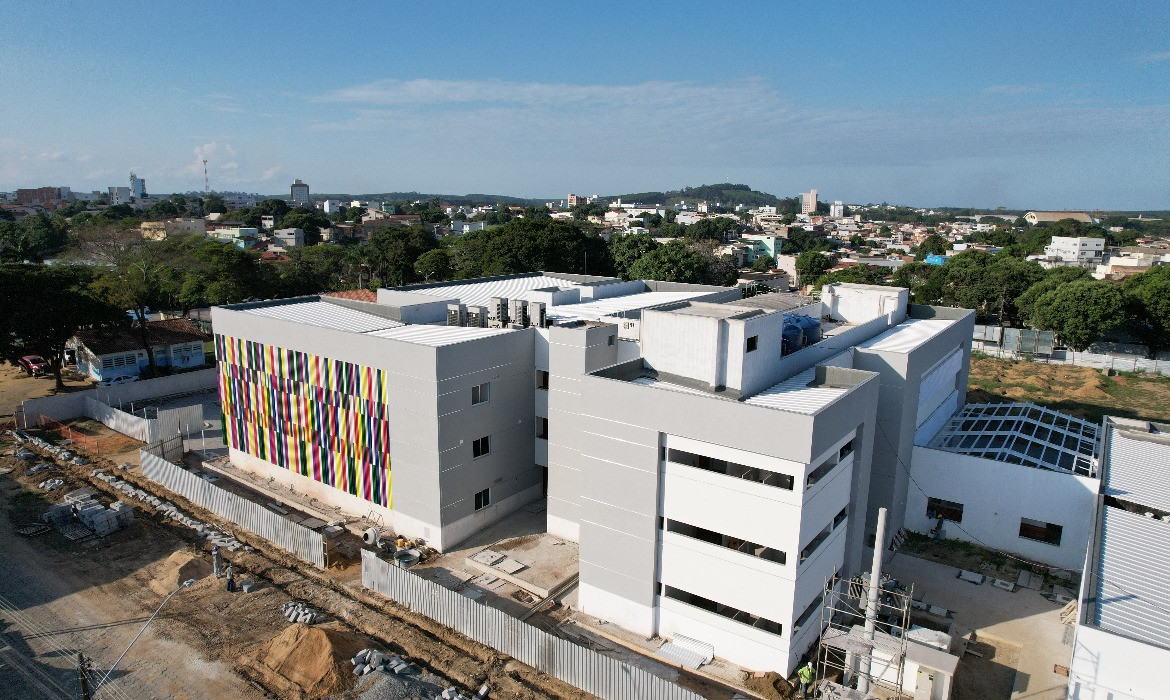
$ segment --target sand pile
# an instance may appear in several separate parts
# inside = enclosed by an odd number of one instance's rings
[[[796,693],[786,679],[778,673],[770,671],[760,677],[753,675],[749,676],[745,684],[748,689],[766,698],[777,700],[789,700],[795,697]]]
[[[158,565],[153,578],[148,582],[148,586],[156,593],[163,596],[169,595],[184,582],[189,579],[201,580],[212,574],[212,567],[210,562],[190,552],[180,551],[172,554]]]
[[[297,622],[273,638],[254,654],[251,660],[253,669],[261,678],[263,685],[298,697],[319,698],[341,692],[349,688],[355,679],[350,660],[358,651],[368,646],[361,637],[332,628],[328,625],[312,627]]]

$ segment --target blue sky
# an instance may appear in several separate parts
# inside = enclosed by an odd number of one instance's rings
[[[1164,2],[981,2],[638,3],[16,3],[0,1],[8,29],[0,46],[0,190],[52,184],[87,190],[125,184],[132,169],[157,193],[202,189],[202,157],[208,158],[212,189],[286,193],[293,178],[305,179],[315,192],[476,192],[562,199],[567,192],[613,194],[730,181],[784,196],[815,186],[826,200],[1023,208],[1170,208],[1170,11]]]

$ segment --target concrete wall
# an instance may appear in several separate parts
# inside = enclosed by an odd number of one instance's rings
[[[1152,700],[1166,697],[1166,682],[1160,670],[1170,668],[1170,650],[1139,642],[1089,626],[1077,625],[1067,694],[1068,700]]]
[[[215,368],[185,373],[134,382],[129,384],[109,387],[99,387],[88,390],[26,400],[22,405],[27,423],[26,427],[38,424],[39,416],[44,415],[52,420],[63,421],[85,415],[85,403],[87,396],[111,406],[199,391],[215,389],[217,374]]]
[[[991,547],[1064,569],[1079,570],[1084,564],[1087,546],[1092,533],[1099,481],[1091,478],[916,446],[913,451],[912,476],[925,493],[913,487],[908,490],[905,527],[921,534],[927,534],[936,523],[926,516],[927,496],[965,504],[960,528],[948,521],[943,523],[947,538],[970,541],[973,537]],[[1061,525],[1063,529],[1060,546],[1018,537],[1021,517]]]

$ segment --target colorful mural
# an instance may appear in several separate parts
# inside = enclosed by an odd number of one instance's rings
[[[387,508],[392,507],[391,490],[388,376],[381,370],[251,341],[215,335],[219,388],[227,443],[231,447]]]

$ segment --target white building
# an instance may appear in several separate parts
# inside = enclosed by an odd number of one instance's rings
[[[285,249],[304,246],[304,231],[299,228],[286,228],[274,231],[274,237],[281,247]]]
[[[108,192],[109,204],[114,205],[129,204],[132,200],[132,193],[130,187],[109,187]]]
[[[844,217],[844,205],[842,201],[836,200],[830,206],[830,216],[834,218],[840,218]]]
[[[1165,671],[1170,665],[1170,545],[1170,425],[1111,417],[1106,419],[1101,459],[1102,483],[1092,541],[1084,567],[1067,698],[1071,700],[1153,700],[1167,697]]]
[[[294,206],[308,206],[312,203],[308,184],[303,182],[299,179],[296,179],[290,188],[290,199]]]
[[[327,199],[320,203],[321,206],[324,213],[330,215],[341,211],[345,206],[340,200],[334,199]]]
[[[146,196],[145,183],[145,179],[139,178],[132,171],[130,174],[130,184],[131,196],[137,200],[141,200]]]
[[[1104,256],[1105,239],[1088,237],[1073,237],[1053,236],[1050,244],[1045,247],[1045,256],[1054,261],[1060,261],[1066,265],[1085,266],[1094,265],[1101,262]]]
[[[816,212],[817,202],[817,190],[812,188],[809,192],[801,193],[801,214],[813,214]]]

